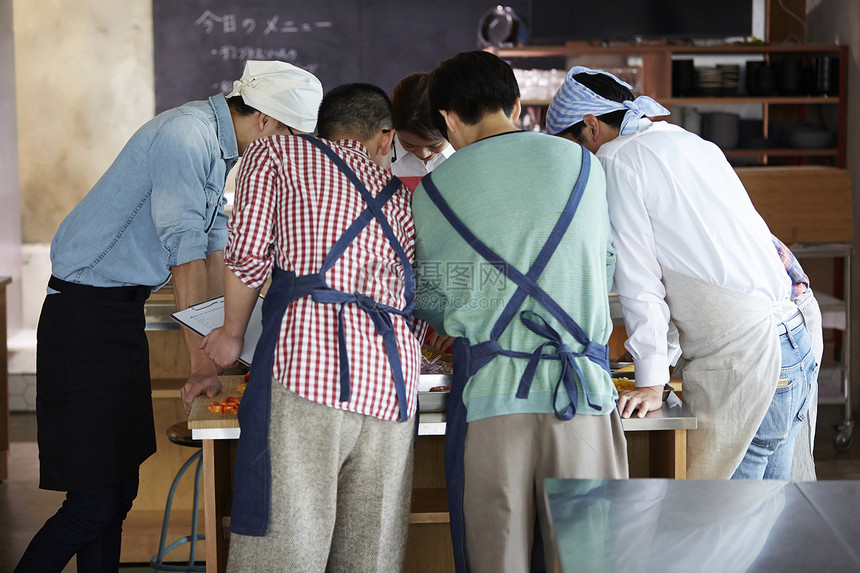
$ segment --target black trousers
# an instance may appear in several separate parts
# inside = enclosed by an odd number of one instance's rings
[[[139,481],[138,475],[134,474],[119,484],[88,490],[69,491],[60,509],[43,526],[31,541],[16,568],[14,573],[60,573],[72,558],[76,555],[77,572],[82,573],[115,573],[118,569],[121,547],[122,524],[137,494]]]

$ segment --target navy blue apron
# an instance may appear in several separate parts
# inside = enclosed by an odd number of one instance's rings
[[[156,451],[156,437],[153,420],[148,344],[145,329],[144,303],[152,290],[148,286],[97,287],[65,281],[51,275],[48,286],[58,292],[45,296],[37,332],[37,421],[38,427],[40,488],[64,491],[93,489],[118,484],[138,474],[140,465]]]
[[[560,420],[570,420],[574,416],[578,396],[577,381],[581,382],[588,404],[599,411],[599,407],[591,402],[580,368],[574,359],[583,356],[609,371],[608,346],[591,342],[588,336],[557,302],[536,283],[554,253],[572,221],[588,181],[591,155],[583,152],[580,173],[564,209],[545,243],[528,272],[524,274],[506,261],[473,234],[445,201],[432,179],[432,174],[425,176],[422,183],[429,197],[450,224],[475,251],[518,286],[494,325],[488,341],[472,345],[467,338],[458,338],[453,347],[453,381],[448,403],[445,460],[451,531],[456,571],[466,572],[464,518],[463,514],[464,458],[466,424],[466,409],[462,399],[464,389],[470,378],[498,355],[529,360],[515,395],[520,399],[527,399],[540,360],[560,360],[561,373],[554,392],[554,413]],[[503,349],[497,340],[517,315],[526,327],[546,340],[530,353]],[[519,310],[528,295],[540,303],[583,347],[583,352],[574,352],[539,313],[529,310]]]
[[[341,304],[338,314],[338,329],[340,402],[350,401],[350,375],[342,310],[346,304],[355,304],[370,316],[378,334],[382,336],[397,395],[400,421],[408,420],[408,403],[391,314],[412,319],[415,282],[411,264],[382,211],[383,207],[402,184],[395,176],[374,198],[342,159],[324,143],[310,136],[300,135],[324,152],[350,180],[368,206],[331,247],[319,272],[297,277],[294,272],[274,267],[271,286],[264,299],[262,309],[262,332],[253,357],[250,376],[238,413],[241,432],[236,457],[230,530],[234,533],[253,536],[266,536],[269,520],[271,489],[271,465],[268,438],[271,398],[271,378],[275,352],[282,319],[290,302],[309,295],[316,303]],[[375,217],[403,266],[405,275],[405,305],[402,310],[383,304],[357,292],[347,293],[329,287],[324,277],[361,231]]]

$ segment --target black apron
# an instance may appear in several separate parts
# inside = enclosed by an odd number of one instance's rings
[[[46,295],[37,330],[37,416],[41,488],[64,491],[95,488],[116,484],[137,473],[141,463],[156,451],[149,371],[149,354],[145,328],[144,304],[151,289],[143,286],[104,288],[71,283],[51,277],[48,285],[59,293]]]
[[[451,532],[456,571],[467,572],[463,507],[465,434],[467,412],[462,398],[465,387],[471,377],[498,355],[528,360],[528,364],[519,384],[516,397],[526,400],[540,360],[560,360],[562,369],[554,394],[554,413],[559,419],[569,420],[574,417],[578,394],[577,383],[581,384],[589,406],[600,409],[590,401],[582,373],[574,358],[583,356],[609,371],[608,347],[591,341],[582,329],[555,300],[536,283],[572,221],[588,181],[590,166],[590,154],[583,152],[580,173],[563,211],[533,264],[525,274],[508,263],[472,233],[445,201],[432,179],[432,174],[425,176],[422,182],[427,195],[458,234],[483,258],[497,268],[518,286],[492,329],[490,340],[474,344],[465,338],[458,338],[453,347],[453,378],[447,412],[445,461]],[[498,339],[517,315],[526,327],[546,340],[530,353],[505,349],[499,345]],[[529,310],[519,311],[528,296],[542,305],[583,347],[582,352],[574,352],[539,313]]]
[[[262,305],[263,329],[254,354],[249,380],[238,413],[241,430],[235,465],[232,512],[230,528],[233,533],[252,536],[266,536],[269,521],[271,492],[271,462],[268,435],[271,412],[271,386],[273,363],[283,317],[290,303],[308,295],[317,303],[341,305],[338,315],[338,325],[340,402],[350,401],[350,376],[342,311],[346,304],[355,304],[370,316],[378,334],[382,336],[387,356],[393,375],[401,422],[408,420],[408,404],[392,316],[401,316],[409,320],[412,315],[415,283],[410,262],[381,209],[400,187],[402,183],[394,177],[374,198],[344,161],[324,143],[313,137],[300,135],[321,150],[350,179],[368,206],[331,247],[319,272],[297,277],[295,273],[275,267],[271,284]],[[405,276],[405,306],[401,309],[382,304],[358,292],[348,293],[327,286],[324,276],[368,223],[376,218],[387,239],[403,265]]]

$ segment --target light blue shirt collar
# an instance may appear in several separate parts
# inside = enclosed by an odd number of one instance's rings
[[[237,160],[239,155],[238,152],[238,145],[231,114],[224,95],[222,94],[217,94],[208,98],[214,112],[217,125],[218,140],[222,151],[222,155],[225,160]]]

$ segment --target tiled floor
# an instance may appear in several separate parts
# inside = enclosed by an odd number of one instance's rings
[[[0,572],[11,572],[33,535],[47,518],[55,512],[64,497],[62,493],[39,490],[37,486],[38,476],[38,453],[35,441],[35,415],[31,413],[13,413],[11,417],[11,431],[10,480],[0,483]],[[859,442],[845,453],[837,452],[833,446],[833,425],[841,421],[823,413],[820,420],[816,445],[816,468],[819,480],[839,480],[843,479],[860,480],[860,437],[856,437]],[[140,573],[151,570],[147,564],[126,564],[120,571],[124,573]],[[76,569],[73,562],[62,573],[75,573]]]

